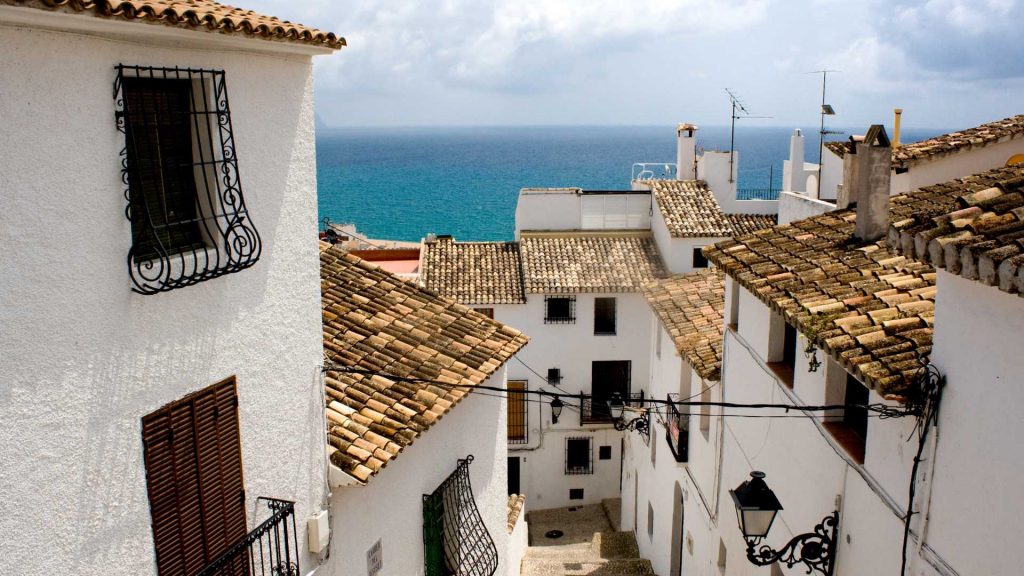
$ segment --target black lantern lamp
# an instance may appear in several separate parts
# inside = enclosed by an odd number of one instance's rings
[[[624,418],[625,408],[625,404],[621,397],[618,393],[614,393],[611,398],[607,402],[608,411],[616,430],[621,431],[629,430],[636,431],[643,435],[647,434],[648,430],[648,423],[645,412],[641,415],[627,422]]]
[[[554,424],[558,423],[558,420],[562,412],[564,405],[559,396],[556,395],[550,403],[552,415],[552,423]]]
[[[820,368],[821,364],[817,357],[817,349],[813,342],[812,343],[809,339],[807,345],[804,350],[804,354],[808,361],[808,372],[815,372]]]
[[[836,532],[838,524],[838,511],[834,511],[815,527],[814,532],[797,535],[781,549],[777,551],[766,545],[757,546],[766,536],[776,516],[783,507],[772,490],[766,485],[764,472],[753,471],[750,478],[730,493],[736,506],[739,526],[747,543],[747,556],[749,561],[758,566],[766,566],[780,561],[790,567],[800,563],[805,564],[808,574],[815,570],[827,576],[832,576],[836,544]]]

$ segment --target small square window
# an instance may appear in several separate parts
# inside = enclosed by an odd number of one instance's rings
[[[599,460],[610,460],[612,457],[612,447],[608,445],[599,447]]]
[[[616,335],[616,298],[603,298],[595,298],[594,331],[595,335]]]
[[[586,475],[593,474],[593,467],[591,437],[580,437],[578,438],[568,438],[566,442],[566,462],[565,475]]]
[[[574,488],[569,490],[569,500],[584,500],[584,489],[580,488]]]
[[[653,541],[654,525],[654,511],[653,506],[649,501],[648,506],[648,515],[647,530],[649,539]]]
[[[494,307],[488,307],[486,308],[474,308],[475,311],[491,319],[494,319]]]
[[[562,380],[562,376],[559,368],[549,368],[547,372],[547,380],[548,384],[556,386],[560,384]]]
[[[692,266],[694,269],[707,268],[709,264],[709,262],[703,252],[703,247],[698,247],[693,249],[693,262]]]
[[[552,324],[570,324],[575,323],[575,296],[545,296],[545,323]]]

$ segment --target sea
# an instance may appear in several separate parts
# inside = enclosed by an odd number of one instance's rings
[[[512,240],[518,190],[529,187],[575,187],[604,190],[629,190],[632,166],[636,162],[674,163],[676,154],[675,126],[599,127],[590,126],[552,127],[482,127],[318,129],[317,146],[319,214],[333,223],[353,223],[361,233],[370,238],[417,241],[429,233],[449,234],[462,241]],[[736,127],[734,145],[739,154],[738,188],[781,188],[783,161],[788,158],[791,128]],[[729,150],[730,127],[700,127],[697,148]],[[804,128],[806,162],[817,161],[818,128]],[[943,134],[946,130],[910,130],[902,132],[901,141],[907,143]]]

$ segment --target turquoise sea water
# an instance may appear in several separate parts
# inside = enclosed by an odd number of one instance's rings
[[[591,189],[628,189],[633,162],[674,162],[676,143],[674,127],[513,127],[320,130],[317,140],[319,215],[337,223],[352,222],[369,237],[417,241],[430,232],[453,235],[460,240],[500,240],[513,238],[515,202],[520,188],[573,186]],[[788,157],[790,128],[738,128],[736,132],[736,150],[740,152],[739,188],[768,188],[770,174],[775,190],[781,185],[782,162]],[[727,150],[729,146],[729,127],[707,127],[698,132],[698,147]],[[817,161],[816,128],[805,129],[807,161]],[[904,131],[903,142],[928,138],[946,131]]]

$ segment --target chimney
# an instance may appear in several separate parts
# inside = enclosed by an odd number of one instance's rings
[[[865,242],[874,242],[887,234],[889,223],[889,205],[892,151],[890,141],[883,125],[872,125],[863,137],[854,136],[850,138],[849,150],[844,156],[843,186],[837,204],[838,208],[855,208],[857,216],[854,236]]]
[[[892,147],[896,148],[900,146],[901,123],[901,118],[903,111],[901,108],[894,108],[894,134],[892,140]]]
[[[806,191],[806,175],[804,171],[804,138],[800,129],[795,129],[791,137],[789,157],[789,173],[785,175],[786,179],[783,183],[783,190],[795,192],[802,192]]]
[[[695,135],[698,128],[696,125],[685,123],[677,125],[677,171],[676,180],[691,180],[696,179],[696,154]]]

